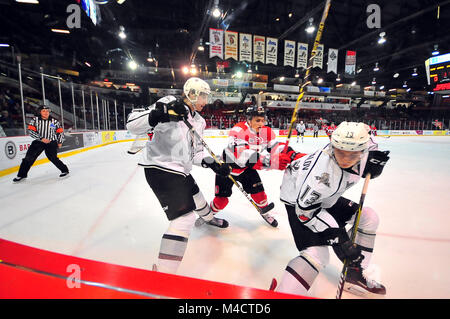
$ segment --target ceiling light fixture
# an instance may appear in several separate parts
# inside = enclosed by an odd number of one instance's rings
[[[376,72],[379,71],[378,63],[377,61],[373,70],[374,71]]]
[[[440,53],[438,49],[438,45],[436,45],[438,44],[434,45],[434,51],[432,53],[433,56],[439,55],[439,53]]]
[[[219,0],[214,0],[213,11],[212,9],[212,14],[214,18],[218,18],[220,17],[222,13],[220,9],[219,8]]]
[[[19,3],[34,4],[39,4],[39,1],[37,0],[17,0],[15,1]]]
[[[120,30],[118,34],[118,36],[122,39],[126,39],[127,36],[126,35],[124,31],[124,27],[122,26],[120,26]]]
[[[386,42],[385,35],[387,34],[384,32],[382,32],[379,34],[380,38],[378,40],[378,44],[382,44]]]
[[[137,64],[134,60],[130,60],[128,63],[128,67],[132,70],[136,70],[137,68]]]
[[[309,21],[309,23],[306,29],[305,30],[306,32],[310,34],[314,32],[315,30],[315,26],[313,24],[314,19],[312,18],[310,18]]]

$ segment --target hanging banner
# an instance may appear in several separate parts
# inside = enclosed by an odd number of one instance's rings
[[[223,30],[215,29],[210,28],[210,40],[209,38],[210,46],[210,58],[217,56],[218,57],[222,59],[223,59]]]
[[[315,56],[313,60],[313,68],[317,67],[321,69],[323,68],[323,54],[324,48],[323,44],[319,44],[317,47],[317,51]]]
[[[265,37],[263,36],[259,36],[255,35],[253,38],[253,62],[259,62],[264,63],[265,61]]]
[[[337,68],[338,54],[338,50],[336,49],[332,49],[330,48],[328,53],[327,72],[327,73],[334,72],[336,75],[337,73]]]
[[[266,44],[266,64],[272,64],[277,65],[277,61],[278,43],[278,39],[274,38],[269,38],[268,36]]]
[[[295,51],[296,53],[295,46],[296,45],[295,41],[285,40],[284,53],[284,66],[290,66],[295,67]]]
[[[348,76],[352,77],[355,76],[356,72],[356,51],[347,51],[346,55],[345,64],[345,75]]]
[[[229,31],[225,31],[225,59],[230,59],[228,58],[234,59],[238,62],[238,32]]]
[[[239,60],[241,61],[245,61],[252,62],[252,36],[253,35],[249,34],[240,33],[239,36],[240,41],[239,42]]]
[[[308,44],[302,43],[298,43],[297,48],[297,68],[302,68],[306,69],[307,68],[308,58]]]

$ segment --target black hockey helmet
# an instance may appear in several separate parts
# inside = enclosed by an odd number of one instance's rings
[[[50,107],[46,105],[40,105],[38,109],[39,114],[41,111],[42,110],[46,109],[47,110],[51,111]]]
[[[253,106],[249,106],[246,110],[246,115],[249,120],[255,116],[259,116],[264,117],[266,116],[266,112],[264,108],[262,106],[252,105]]]

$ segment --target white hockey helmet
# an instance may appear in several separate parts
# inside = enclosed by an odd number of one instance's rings
[[[365,123],[349,122],[342,122],[336,129],[332,134],[331,139],[331,143],[335,148],[346,151],[363,151],[367,149],[370,137],[367,131]]]
[[[185,95],[191,103],[196,103],[199,95],[202,94],[209,95],[211,91],[210,88],[209,84],[203,80],[197,77],[190,77],[185,83],[183,89],[183,91]],[[191,99],[190,95],[192,94],[195,96],[195,99]]]
[[[300,124],[303,124],[303,121],[301,119]]]

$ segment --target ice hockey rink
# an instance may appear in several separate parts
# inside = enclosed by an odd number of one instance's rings
[[[168,220],[145,179],[143,169],[137,165],[142,154],[130,155],[126,152],[132,142],[124,142],[97,148],[62,159],[70,168],[70,177],[63,179],[58,178],[59,172],[51,163],[34,166],[25,181],[17,184],[12,183],[13,174],[0,178],[0,238],[30,246],[78,257],[149,270],[156,261],[161,237],[168,225]],[[391,158],[381,176],[370,182],[365,204],[378,212],[380,221],[370,273],[382,282],[387,288],[386,298],[450,298],[450,292],[450,138],[444,136],[420,137],[378,137],[379,149],[391,151]],[[279,221],[279,228],[273,228],[266,224],[246,198],[235,187],[229,205],[218,216],[230,221],[230,228],[220,229],[205,225],[193,229],[185,256],[178,274],[186,276],[263,289],[268,289],[272,278],[280,279],[287,262],[298,254],[290,230],[284,206],[279,199],[279,189],[282,177],[282,171],[262,171],[260,174],[269,199],[275,203],[273,213]],[[309,292],[309,296],[324,298],[335,298],[341,264],[332,252],[330,263],[319,275]],[[214,197],[214,176],[211,170],[195,166],[191,173],[208,201]],[[303,144],[293,137],[290,145],[298,151],[309,153],[329,143],[327,137],[306,137]],[[226,143],[226,138],[205,138],[213,151],[220,154]],[[344,195],[358,203],[362,186],[361,182]],[[344,292],[343,298],[358,298]]]

